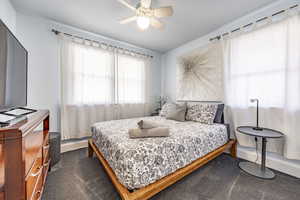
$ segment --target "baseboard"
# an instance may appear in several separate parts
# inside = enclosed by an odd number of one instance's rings
[[[88,147],[88,140],[86,139],[84,140],[76,141],[72,141],[64,143],[62,143],[61,148],[61,153],[67,152],[70,151],[78,150],[79,149]]]
[[[266,166],[273,169],[284,173],[295,177],[300,178],[300,161],[287,159],[277,154],[268,152],[267,155]],[[240,158],[250,161],[254,162],[256,158],[256,152],[254,148],[238,146],[237,151],[237,156]],[[259,155],[258,159],[260,162],[261,155],[260,157],[260,152]]]

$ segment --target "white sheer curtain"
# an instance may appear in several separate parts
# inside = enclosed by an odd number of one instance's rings
[[[116,94],[118,103],[120,105],[120,109],[119,118],[127,118],[126,113],[130,113],[130,116],[133,117],[143,116],[144,115],[149,114],[149,97],[148,92],[149,88],[148,78],[149,74],[148,69],[149,71],[149,61],[139,58],[134,58],[131,56],[119,54],[118,56],[117,71],[116,80],[118,85]]]
[[[137,117],[146,116],[150,114],[150,98],[149,93],[150,89],[150,59],[148,58],[138,56],[134,56],[118,52],[116,56],[117,59],[115,79],[116,81],[115,86],[116,84],[115,98],[118,108],[117,118],[120,119]]]
[[[141,59],[137,59],[139,58],[134,59],[130,56],[124,55],[118,55],[117,78],[118,89],[117,93],[118,97],[118,103],[141,103],[145,102],[146,92],[145,88],[146,86],[146,76],[145,78],[146,72],[145,74],[146,68],[146,63]]]
[[[261,126],[275,129],[282,131],[285,135],[284,140],[271,140],[267,145],[268,150],[283,154],[286,157],[290,159],[300,159],[300,36],[300,18],[298,14],[294,16],[284,20],[232,38],[224,40],[225,77],[226,97],[226,102],[229,106],[228,115],[231,115],[232,122],[235,127],[242,125],[255,125],[255,105],[250,103],[250,98],[258,98],[260,101],[260,122]],[[235,133],[240,144],[246,146],[254,146],[254,142],[253,138],[237,133]]]
[[[90,136],[90,129],[91,125],[97,122],[109,120],[144,116],[148,114],[147,109],[148,102],[147,93],[147,59],[136,56],[122,54],[116,49],[62,35],[61,38],[61,126],[63,139],[80,138]]]
[[[62,84],[64,100],[63,100],[69,104],[77,105],[84,104],[105,104],[114,103],[114,95],[113,91],[114,83],[114,55],[112,51],[108,51],[95,47],[77,43],[67,39],[64,39],[62,46]]]

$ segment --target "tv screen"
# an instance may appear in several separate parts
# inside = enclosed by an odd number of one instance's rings
[[[27,106],[27,51],[10,31],[0,19],[0,111],[10,108],[15,107]]]

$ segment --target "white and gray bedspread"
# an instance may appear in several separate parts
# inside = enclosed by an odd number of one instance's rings
[[[137,189],[148,185],[164,177],[189,164],[195,160],[211,152],[224,144],[228,141],[228,137],[226,127],[221,124],[206,125],[201,123],[188,121],[184,122],[179,122],[159,117],[152,117],[118,120],[97,123],[92,126],[92,139],[108,163],[115,173],[121,184],[130,189]],[[128,133],[128,129],[137,127],[137,122],[142,119],[146,119],[155,121],[169,127],[170,129],[170,137],[156,138],[130,139]]]

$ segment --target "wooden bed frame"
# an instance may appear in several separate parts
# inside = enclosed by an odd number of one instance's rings
[[[230,149],[230,154],[236,159],[236,150],[237,140],[229,140],[226,144],[222,146],[210,153],[196,160],[190,164],[183,168],[179,169],[173,173],[149,185],[139,189],[132,191],[130,191],[119,182],[118,179],[113,171],[98,149],[94,143],[90,138],[88,148],[88,157],[92,157],[94,152],[102,164],[104,168],[120,195],[123,200],[146,200],[163,190],[194,171],[220,155],[226,150]]]

